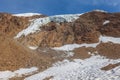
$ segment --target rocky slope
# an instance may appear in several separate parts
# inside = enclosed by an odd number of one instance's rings
[[[59,79],[65,77],[64,79],[68,79],[71,77],[72,80],[76,77],[80,77],[76,75],[72,77],[67,75],[68,74],[66,70],[71,71],[69,75],[74,75],[71,73],[73,72],[74,73],[73,69],[81,75],[89,73],[85,73],[91,71],[95,77],[100,75],[94,75],[94,74],[96,70],[98,74],[101,74],[100,79],[104,80],[102,74],[104,73],[100,70],[112,70],[116,71],[116,67],[118,67],[118,72],[117,71],[113,74],[116,74],[119,72],[119,68],[120,50],[119,51],[120,45],[120,13],[111,13],[100,11],[92,11],[82,14],[75,14],[63,15],[47,16],[40,14],[26,13],[28,14],[16,14],[0,13],[0,71],[7,70],[16,70],[22,68],[29,68],[34,66],[39,67],[40,71],[45,69],[48,68],[46,71],[37,75],[34,75],[38,78],[32,77],[24,79],[26,80],[41,79],[45,79],[50,78],[54,80],[56,76],[58,80]],[[107,71],[104,75],[104,76],[108,76],[104,79],[108,79],[109,75],[112,75],[112,73],[107,73]],[[56,62],[59,61],[58,63],[53,65],[53,67],[49,68],[52,64]],[[76,70],[82,70],[83,72],[84,73],[80,73]],[[66,73],[63,77],[61,77],[62,73]],[[14,78],[11,80],[17,80],[20,78]],[[60,75],[56,73],[61,72],[61,75]],[[72,68],[68,68],[69,66],[73,66]],[[82,67],[86,69],[83,69],[79,66],[84,66]],[[90,73],[91,80],[93,78]],[[119,75],[116,79],[120,79]],[[19,79],[22,80],[25,76],[21,78]],[[54,72],[49,72],[52,70]],[[42,76],[40,76],[44,74],[46,75]],[[83,76],[81,77],[85,77],[87,76]],[[63,69],[64,71],[60,70]],[[88,80],[87,77],[86,80]],[[90,65],[85,65],[88,64]],[[55,70],[57,69],[58,71]],[[80,79],[75,79],[78,80]]]
[[[58,22],[51,20],[51,22],[49,22],[43,25],[39,25],[37,21],[35,23],[35,19],[31,24],[31,27],[30,25],[26,30],[26,34],[28,32],[31,33],[25,36],[23,35],[16,39],[22,43],[26,45],[34,46],[47,47],[58,47],[66,44],[79,43],[77,44],[84,43],[94,43],[98,42],[98,39],[100,35],[110,36],[115,37],[120,37],[120,25],[119,27],[120,21],[119,17],[120,15],[117,13],[109,13],[96,11],[92,11],[92,12],[87,13],[79,15],[79,17],[75,19],[77,20],[71,22],[67,21],[62,22]],[[29,27],[33,28],[35,24],[36,25],[38,24],[37,30],[35,32],[31,30],[30,32],[27,30]],[[23,31],[22,29],[21,33]],[[58,18],[57,16],[56,19]],[[32,25],[33,23],[34,25]],[[19,33],[18,34],[19,36]]]

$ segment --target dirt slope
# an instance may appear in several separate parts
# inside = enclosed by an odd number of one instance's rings
[[[50,64],[49,63],[48,61],[52,60],[51,59],[43,55],[37,54],[34,52],[33,54],[33,52],[29,50],[25,47],[20,44],[12,39],[11,39],[7,37],[5,36],[7,35],[0,34],[0,71],[5,70],[15,70],[21,68],[26,68],[24,67],[28,68],[34,66],[42,67],[43,66],[45,67]]]

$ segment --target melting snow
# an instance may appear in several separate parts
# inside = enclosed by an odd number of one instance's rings
[[[35,67],[34,67],[27,69],[28,68],[23,69],[25,68],[22,68],[13,72],[11,71],[0,71],[0,80],[8,80],[9,78],[16,77],[22,77],[20,76],[25,75],[32,74],[32,73],[37,71],[39,69]]]
[[[108,20],[107,20],[102,24],[105,25],[109,23],[111,22]]]
[[[104,36],[100,36],[99,38],[99,42],[98,43],[86,44],[87,43],[79,44],[69,44],[59,47],[52,48],[52,49],[57,50],[70,51],[74,50],[75,48],[84,47],[84,46],[87,47],[93,47],[94,48],[102,42],[105,43],[110,42],[118,44],[120,44],[120,38],[110,37]]]
[[[24,17],[28,17],[36,15],[42,15],[38,13],[23,13],[21,14],[13,14],[13,16]]]
[[[74,61],[65,60],[61,62],[59,62],[55,64],[51,67],[44,71],[37,74],[31,76],[25,79],[26,80],[42,80],[49,77],[53,77],[49,80],[120,80],[120,66],[117,67],[111,70],[107,71],[105,71],[101,70],[101,68],[108,65],[108,64],[112,64],[115,63],[113,64],[120,62],[120,59],[116,60],[105,59],[107,58],[103,57],[102,57],[98,55],[97,56],[93,56],[89,58],[84,60],[78,59],[74,59]]]
[[[67,15],[57,15],[43,18],[40,18],[33,20],[32,21],[30,25],[31,26],[27,26],[29,27],[25,29],[18,33],[16,37],[15,35],[15,38],[18,38],[22,36],[22,35],[26,35],[25,36],[31,33],[36,33],[34,32],[40,31],[40,27],[52,21],[60,23],[61,22],[66,22],[64,21],[68,22],[72,22],[79,18],[80,15],[83,15],[81,14],[71,14]]]

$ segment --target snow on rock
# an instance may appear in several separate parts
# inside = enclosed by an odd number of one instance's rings
[[[85,43],[81,44],[69,44],[59,47],[55,47],[51,49],[58,50],[67,51],[71,51],[75,49],[75,48],[84,47],[82,46],[89,47],[95,47],[100,43],[88,44]]]
[[[33,67],[31,68],[26,69],[28,68],[22,68],[13,72],[11,71],[0,71],[0,80],[8,80],[9,78],[16,77],[21,77],[23,75],[27,75],[32,74],[32,73],[37,71],[39,69],[35,67]]]
[[[78,59],[74,59],[74,61],[65,60],[61,62],[58,62],[51,67],[44,71],[39,73],[26,78],[24,79],[27,80],[44,80],[45,78],[52,77],[50,80],[120,80],[120,66],[117,67],[111,70],[107,71],[105,71],[101,70],[101,68],[108,65],[109,64],[118,63],[120,60],[120,59],[116,60],[105,59],[107,58],[103,57],[102,57],[98,55],[97,56],[93,56],[89,58],[84,60]]]
[[[29,46],[29,49],[34,50],[35,50],[39,47],[37,46]]]
[[[18,33],[16,37],[15,35],[15,38],[18,38],[22,36],[23,35],[27,36],[28,34],[38,32],[36,31],[40,31],[40,27],[43,25],[48,24],[46,23],[50,22],[49,18],[47,17],[45,18],[41,18],[33,20],[29,26],[25,29]]]
[[[51,49],[57,50],[70,51],[74,50],[75,48],[84,47],[84,46],[87,47],[93,47],[94,48],[102,42],[104,43],[111,42],[113,43],[120,44],[120,38],[110,37],[104,36],[100,36],[99,38],[99,42],[98,43],[86,44],[87,43],[79,44],[69,44],[59,47],[55,47]]]
[[[105,36],[100,36],[99,41],[103,42],[104,43],[110,42],[118,44],[120,44],[120,38],[111,37]]]
[[[105,12],[106,14],[107,11],[97,9],[92,11],[101,12]]]
[[[109,23],[111,22],[108,20],[107,20],[102,24],[105,25]]]
[[[72,22],[79,18],[80,15],[83,15],[81,14],[70,14],[68,15],[57,15],[48,17],[35,19],[31,21],[31,23],[28,27],[17,34],[18,35],[14,37],[17,38],[18,38],[22,36],[22,35],[26,36],[30,34],[30,33],[34,33],[38,31],[40,31],[40,27],[52,21],[59,23],[62,22]]]
[[[36,15],[42,15],[38,13],[22,13],[20,14],[13,14],[13,16],[22,17],[30,17]]]

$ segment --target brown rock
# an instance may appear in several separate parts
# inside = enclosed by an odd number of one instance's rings
[[[107,71],[119,66],[120,64],[120,63],[115,63],[117,64],[110,64],[100,69],[103,70]]]
[[[105,56],[108,58],[112,59],[116,59],[120,58],[120,44],[106,43],[101,43],[101,44],[97,46],[97,50],[100,55]]]

